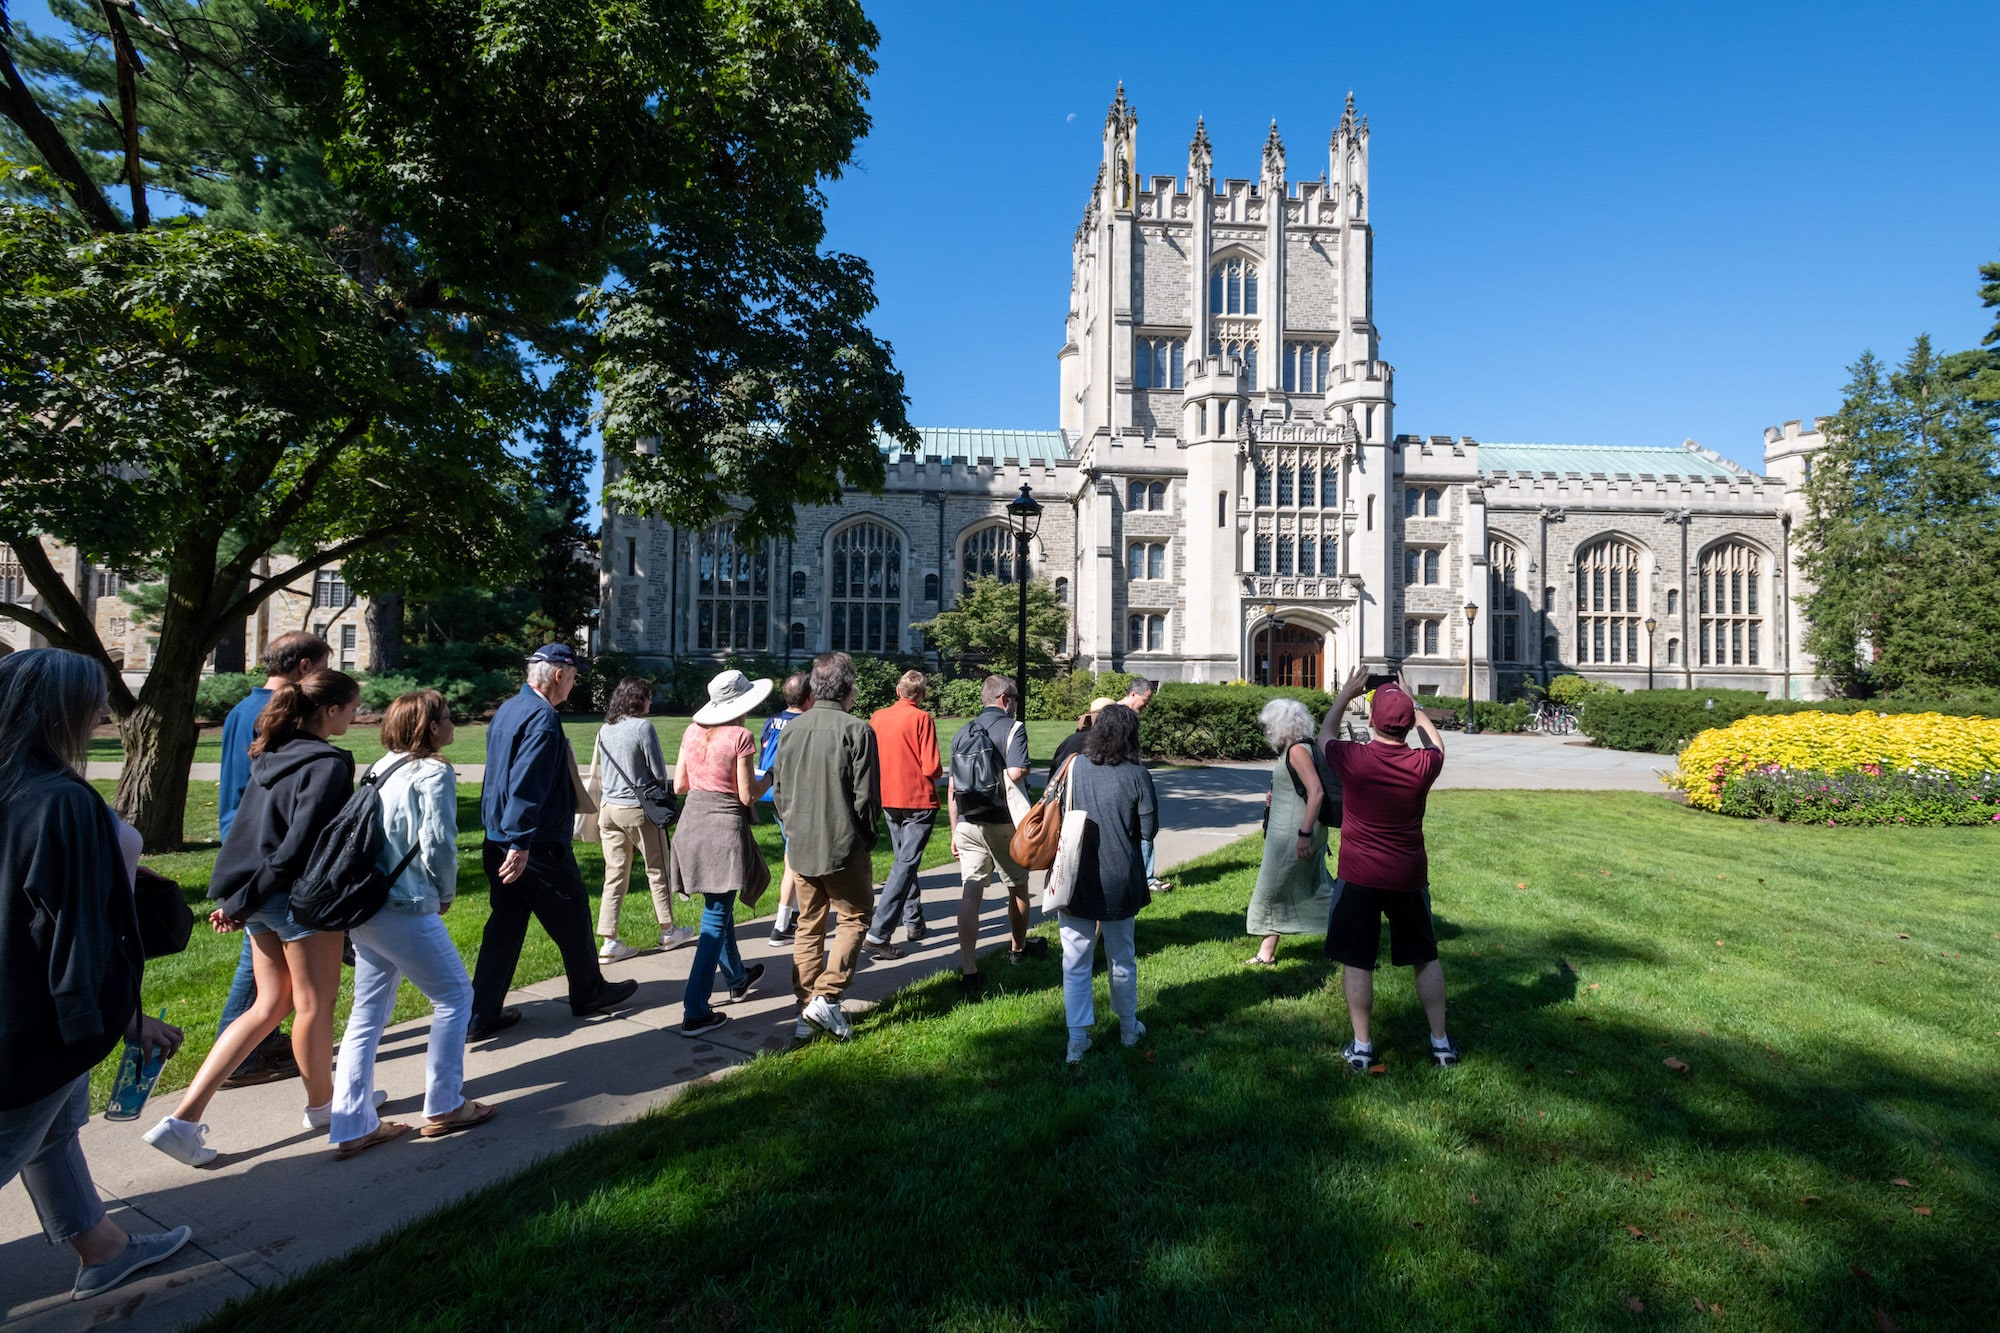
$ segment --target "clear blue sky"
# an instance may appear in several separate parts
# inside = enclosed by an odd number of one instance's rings
[[[1764,426],[1834,410],[1848,365],[1865,347],[1895,357],[1922,331],[1947,348],[1974,346],[1995,321],[1976,296],[1978,263],[2000,260],[2000,106],[1992,57],[2000,47],[2000,4],[1412,5],[937,4],[934,0],[877,0],[867,8],[882,33],[870,135],[853,172],[830,188],[832,243],[872,262],[881,299],[875,327],[894,344],[918,425],[1054,427],[1071,239],[1097,166],[1104,113],[1120,78],[1139,114],[1139,172],[1182,176],[1196,113],[1207,116],[1218,175],[1253,177],[1268,122],[1278,120],[1293,176],[1318,176],[1347,90],[1371,119],[1377,322],[1396,374],[1398,430],[1512,441],[1673,444],[1689,437],[1756,467]]]
[[[933,0],[877,0],[867,8],[883,34],[872,102],[875,126],[850,174],[830,187],[832,244],[869,259],[878,277],[877,329],[894,344],[919,425],[1054,427],[1071,237],[1097,166],[1104,110],[1121,78],[1139,113],[1140,171],[1181,175],[1196,114],[1207,116],[1219,175],[1252,176],[1268,122],[1278,120],[1293,176],[1317,176],[1346,91],[1371,119],[1378,326],[1397,375],[1398,429],[1513,441],[1672,444],[1689,437],[1756,467],[1763,426],[1834,410],[1848,365],[1865,347],[1894,358],[1922,331],[1946,348],[1974,346],[1994,320],[1976,301],[1976,265],[2000,258],[2000,122],[1992,55],[2000,46],[2000,3],[1667,5],[1297,4],[1234,9],[1212,3],[944,5]],[[20,0],[15,17],[40,25],[44,4]]]

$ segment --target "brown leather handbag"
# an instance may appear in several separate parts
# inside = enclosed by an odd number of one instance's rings
[[[1063,820],[1063,796],[1070,770],[1077,756],[1071,756],[1051,780],[1038,801],[1021,820],[1009,840],[1009,854],[1016,863],[1027,870],[1048,870],[1055,864]]]

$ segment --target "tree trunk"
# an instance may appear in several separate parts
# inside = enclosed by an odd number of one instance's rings
[[[370,647],[366,670],[372,674],[392,671],[402,666],[405,617],[405,602],[402,594],[384,594],[370,597],[366,610],[366,621],[369,633]]]
[[[134,709],[116,720],[125,756],[114,800],[119,813],[140,832],[147,852],[176,851],[183,845],[183,826],[189,783],[189,768],[194,756],[196,695],[206,649],[195,632],[170,633],[172,616],[163,631],[144,686]]]

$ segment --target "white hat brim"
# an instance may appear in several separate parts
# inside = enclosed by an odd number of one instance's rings
[[[767,677],[752,681],[750,691],[724,704],[710,703],[694,713],[691,720],[698,725],[712,726],[736,720],[755,710],[771,694],[775,682]]]

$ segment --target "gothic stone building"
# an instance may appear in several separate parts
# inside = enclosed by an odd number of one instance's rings
[[[1381,358],[1373,308],[1368,125],[1348,100],[1317,179],[1292,180],[1275,123],[1254,179],[1215,178],[1206,128],[1197,121],[1182,178],[1137,173],[1137,115],[1120,88],[1105,122],[1102,161],[1074,238],[1056,431],[925,429],[919,452],[890,448],[885,491],[800,513],[794,539],[745,550],[728,520],[700,533],[608,509],[604,525],[600,648],[656,659],[763,651],[797,660],[827,648],[888,655],[918,648],[909,626],[946,608],[974,575],[1017,576],[1004,508],[1026,483],[1045,509],[1029,562],[1073,612],[1067,651],[1079,668],[1130,670],[1165,680],[1266,680],[1325,687],[1357,663],[1401,666],[1422,690],[1463,694],[1469,654],[1478,697],[1509,697],[1522,682],[1573,671],[1622,685],[1737,686],[1793,697],[1816,691],[1815,670],[1800,650],[1791,533],[1818,432],[1793,422],[1767,433],[1762,477],[1701,448],[1507,444],[1396,432],[1392,367]]]

